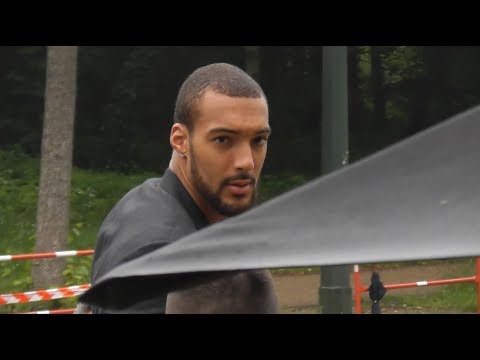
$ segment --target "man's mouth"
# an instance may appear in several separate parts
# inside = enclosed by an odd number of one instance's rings
[[[252,186],[252,181],[250,180],[237,180],[227,183],[227,189],[234,195],[239,196],[248,194],[251,190]]]

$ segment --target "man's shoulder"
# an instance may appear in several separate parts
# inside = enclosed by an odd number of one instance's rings
[[[138,212],[145,213],[144,215],[154,214],[156,215],[167,216],[176,210],[180,210],[181,207],[177,200],[168,193],[162,186],[162,182],[163,178],[150,178],[132,189],[121,198],[112,210],[109,216],[116,216],[129,217]]]
[[[151,195],[155,194],[160,195],[162,191],[161,183],[163,178],[161,177],[157,177],[155,178],[149,178],[145,180],[140,184],[132,188],[120,199],[119,203],[126,201],[134,197],[138,197],[140,194],[144,194],[146,192],[152,192]]]
[[[167,244],[177,240],[181,237],[195,231],[194,223],[180,203],[161,186],[161,178],[151,178],[134,188],[121,199],[111,211],[101,225],[98,236],[97,247],[98,252],[103,254],[108,251],[110,260],[123,258],[143,247],[147,247],[151,244]]]

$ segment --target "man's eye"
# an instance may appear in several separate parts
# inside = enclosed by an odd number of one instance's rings
[[[254,140],[255,144],[260,145],[262,145],[266,143],[267,142],[267,138],[263,137],[258,137],[260,138],[255,138]]]
[[[223,136],[219,137],[218,137],[213,140],[216,142],[222,144],[227,142],[228,138]]]

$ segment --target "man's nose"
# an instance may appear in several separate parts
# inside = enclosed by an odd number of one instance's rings
[[[253,153],[251,148],[250,145],[243,145],[237,149],[235,156],[235,161],[234,165],[237,170],[250,171],[254,169],[255,163],[254,165]]]

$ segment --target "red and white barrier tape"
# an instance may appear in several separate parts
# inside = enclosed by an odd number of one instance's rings
[[[73,250],[71,251],[63,251],[47,253],[28,254],[12,255],[0,255],[0,262],[4,261],[19,260],[28,260],[46,258],[62,257],[75,256],[81,256],[92,255],[94,252],[94,250]]]
[[[69,297],[78,296],[85,292],[90,288],[90,283],[85,285],[80,285],[63,288],[44,290],[34,291],[22,293],[10,294],[6,294],[0,295],[0,305],[23,303],[30,302],[50,300]]]
[[[57,310],[49,310],[37,311],[22,313],[14,313],[17,314],[73,314],[75,310],[76,309],[59,309]]]

